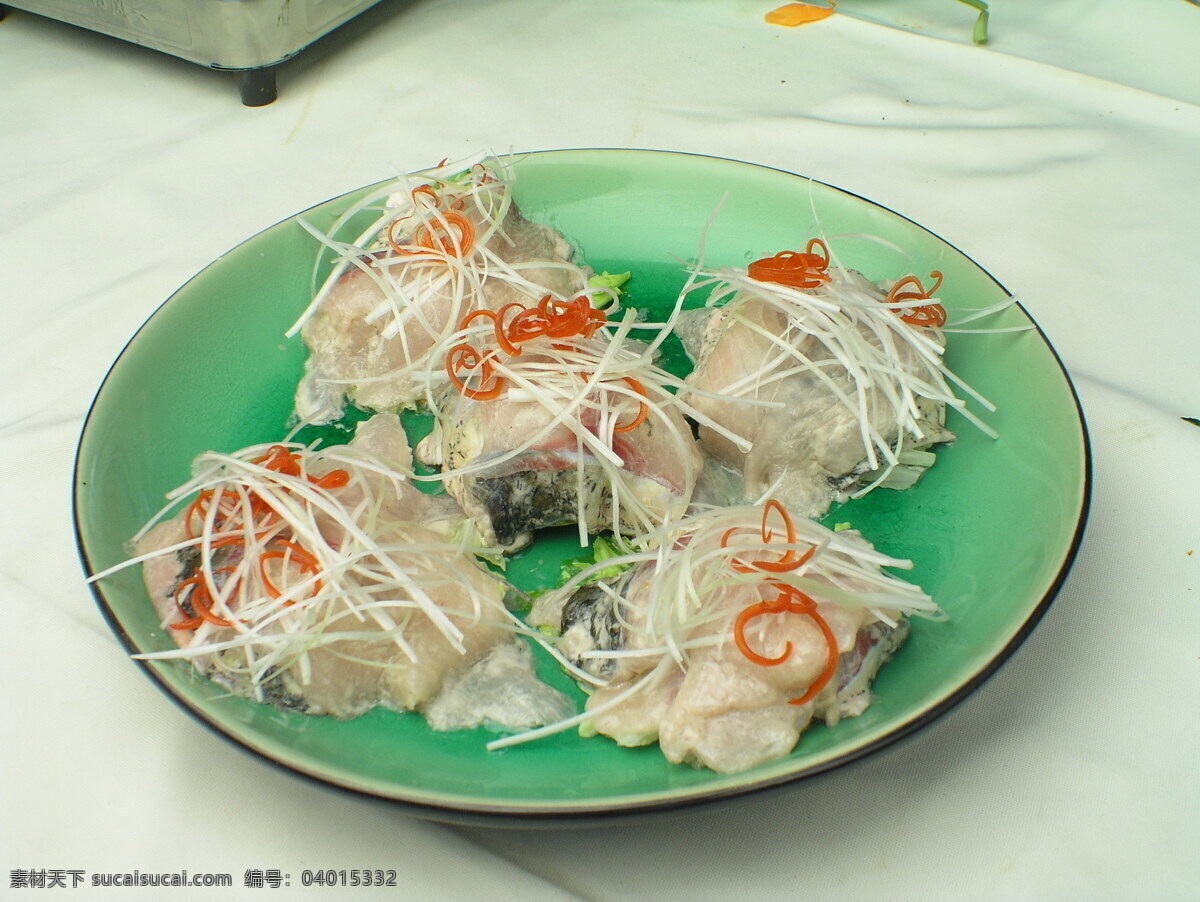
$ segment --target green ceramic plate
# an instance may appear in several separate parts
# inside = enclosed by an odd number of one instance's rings
[[[377,711],[353,721],[307,718],[229,696],[179,662],[143,665],[171,697],[215,730],[272,762],[334,785],[404,803],[421,816],[465,822],[590,820],[716,801],[786,784],[859,758],[933,720],[979,685],[1027,636],[1061,585],[1081,538],[1089,494],[1089,451],[1077,397],[1059,361],[1040,330],[951,337],[949,366],[999,407],[988,419],[1002,436],[993,442],[960,419],[950,425],[961,436],[917,488],[907,493],[881,491],[833,511],[830,521],[850,521],[887,553],[914,560],[912,575],[951,615],[948,623],[916,621],[909,642],[877,678],[874,703],[862,717],[808,730],[790,756],[734,777],[667,763],[655,747],[623,750],[603,738],[583,739],[573,732],[489,754],[486,730],[435,734],[418,715]],[[132,338],[99,390],[81,437],[76,469],[75,512],[80,553],[90,574],[122,561],[127,540],[161,505],[164,493],[186,480],[190,459],[206,449],[231,450],[281,436],[306,352],[282,335],[309,300],[315,242],[294,220],[267,229],[221,257],[172,296]],[[647,308],[672,302],[685,277],[677,261],[695,257],[705,223],[725,197],[707,235],[706,264],[736,265],[801,243],[811,235],[871,234],[906,250],[911,260],[877,242],[848,238],[834,243],[842,260],[876,280],[937,269],[945,273],[943,296],[952,314],[1007,299],[1007,291],[964,254],[910,220],[847,192],[781,171],[726,160],[662,152],[581,150],[532,153],[517,161],[516,198],[527,216],[562,229],[596,270],[631,271],[630,300]],[[99,605],[130,652],[167,648],[135,568],[103,580],[95,589]],[[562,556],[580,553],[567,536],[550,534],[509,568],[515,581],[528,590],[553,582]],[[362,192],[354,192],[304,212],[306,220],[324,228]],[[1027,314],[1013,305],[993,325],[1029,325]],[[562,688],[574,687],[547,665],[543,674]]]

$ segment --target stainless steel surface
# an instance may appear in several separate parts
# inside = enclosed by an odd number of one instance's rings
[[[236,70],[263,70],[287,60],[328,32],[379,2],[379,0],[172,0],[166,3],[149,0],[5,0],[4,6],[31,12],[167,53],[210,68]],[[270,99],[274,99],[273,77],[246,78],[252,85],[270,81]]]

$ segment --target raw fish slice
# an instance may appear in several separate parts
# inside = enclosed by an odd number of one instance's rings
[[[444,486],[478,527],[482,541],[515,550],[529,543],[536,529],[578,522],[581,510],[587,532],[612,530],[636,535],[684,513],[701,460],[687,422],[674,406],[662,406],[631,431],[613,435],[609,446],[621,464],[600,460],[581,444],[577,431],[583,429],[603,443],[601,414],[593,409],[582,409],[571,424],[552,425],[556,414],[542,403],[503,396],[489,401],[476,401],[449,391],[441,404],[436,428],[417,448],[418,459],[445,470]],[[620,511],[614,512],[614,491]],[[529,438],[544,433],[536,442]]]
[[[378,705],[404,711],[419,708],[435,697],[449,677],[463,673],[499,642],[512,638],[514,626],[504,602],[513,589],[446,538],[465,522],[462,513],[446,499],[421,493],[403,478],[411,457],[405,434],[395,414],[380,414],[359,425],[354,441],[340,451],[331,448],[328,460],[314,459],[310,477],[320,477],[359,458],[363,466],[349,484],[330,493],[346,512],[338,517],[326,511],[314,517],[333,557],[357,554],[359,563],[371,562],[372,547],[408,574],[416,574],[425,605],[418,604],[399,587],[382,589],[368,573],[355,573],[347,560],[339,560],[340,569],[323,569],[320,574],[330,598],[299,601],[286,611],[263,597],[229,601],[230,612],[241,627],[206,624],[197,629],[171,628],[187,610],[175,602],[179,585],[197,574],[199,555],[194,546],[152,557],[143,564],[148,593],[171,636],[200,670],[238,694],[309,714],[354,717]],[[143,555],[188,541],[183,514],[153,528],[142,539],[137,550]],[[212,563],[216,570],[233,565],[241,554],[241,545],[217,548]],[[286,650],[264,671],[262,661],[283,639]],[[240,642],[247,630],[258,630],[261,642]],[[355,543],[346,536],[357,528],[365,536]],[[313,541],[288,532],[289,542]],[[312,620],[325,621],[314,631],[310,625]]]
[[[732,774],[788,754],[812,721],[836,724],[841,718],[860,715],[870,703],[870,682],[908,634],[907,611],[933,616],[938,610],[921,591],[881,571],[879,567],[907,565],[879,554],[853,530],[834,534],[815,523],[787,523],[788,542],[777,541],[778,525],[763,516],[763,535],[773,537],[755,553],[745,509],[694,516],[674,526],[671,536],[658,536],[659,550],[619,575],[567,586],[537,599],[529,622],[557,632],[556,648],[568,662],[596,683],[586,703],[587,727],[626,746],[657,742],[666,759]],[[787,586],[798,586],[812,602],[815,616],[799,616],[796,610],[764,609]],[[768,663],[751,658],[741,646],[742,639]]]
[[[771,287],[741,288],[724,307],[686,313],[680,331],[695,367],[687,382],[694,391],[682,393],[686,402],[726,429],[752,443],[747,452],[707,425],[699,426],[699,442],[713,463],[739,474],[742,485],[731,503],[756,500],[769,493],[799,516],[822,517],[834,500],[876,483],[895,488],[908,487],[933,458],[922,449],[955,439],[944,427],[946,400],[954,397],[941,379],[941,333],[908,325],[884,305],[885,293],[856,273],[846,271],[810,293],[816,313],[797,303],[793,316],[787,313],[788,303],[803,294],[782,289],[780,298],[770,298]],[[854,316],[845,316],[836,309],[843,296],[854,297]],[[776,405],[738,403],[737,397]]]
[[[310,355],[296,394],[296,412],[305,422],[324,423],[340,418],[347,398],[366,410],[394,410],[415,405],[426,398],[429,352],[466,314],[481,308],[498,310],[508,303],[535,301],[547,293],[563,299],[583,291],[591,271],[572,264],[573,249],[556,230],[524,219],[510,199],[506,182],[492,180],[473,190],[487,194],[487,204],[473,202],[474,195],[461,193],[449,184],[439,189],[455,214],[469,221],[476,239],[459,255],[454,247],[398,251],[384,238],[418,229],[411,215],[418,200],[402,193],[395,233],[386,226],[372,251],[359,253],[330,286],[325,286],[301,333]]]
[[[823,648],[813,629],[791,632],[783,622],[773,625],[778,641],[769,648],[778,652],[785,641],[792,641],[794,666],[779,674],[756,666],[742,657],[731,641],[718,649],[702,649],[691,654],[686,667],[672,666],[629,699],[611,708],[607,705],[650,669],[642,658],[642,672],[624,666],[625,675],[592,692],[585,707],[599,712],[589,721],[595,731],[629,747],[658,741],[664,757],[675,763],[690,763],[724,773],[736,773],[789,753],[814,717],[831,725],[843,718],[861,714],[870,705],[869,685],[880,668],[900,646],[908,632],[908,620],[901,620],[894,627],[877,620],[848,630],[854,621],[843,621],[836,631],[841,649],[834,690],[814,703],[799,706],[788,703],[795,686],[810,682],[821,668]],[[575,665],[605,672],[596,663],[631,662],[637,658],[583,657],[588,652],[642,648],[636,639],[610,649],[587,637],[577,624],[564,620],[555,625],[563,630],[558,649]],[[604,593],[593,590],[583,603],[603,607]],[[624,633],[612,620],[598,632]],[[834,606],[821,608],[829,620]],[[601,610],[598,623],[613,609]],[[573,602],[586,592],[585,587],[572,597]],[[576,605],[575,617],[584,617]]]
[[[440,358],[450,386],[430,402],[437,424],[416,450],[420,461],[441,468],[440,479],[476,523],[483,539],[513,551],[529,543],[536,528],[577,523],[582,546],[588,533],[606,530],[637,537],[682,515],[688,507],[702,463],[687,417],[695,413],[674,394],[684,383],[656,364],[656,355],[672,323],[639,324],[637,310],[598,306],[599,297],[588,291],[562,302],[546,296],[535,305],[514,305],[497,312],[483,311],[464,318],[458,329],[441,344]],[[634,328],[658,334],[646,341],[630,338]]]

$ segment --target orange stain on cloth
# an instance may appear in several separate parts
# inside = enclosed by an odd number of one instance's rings
[[[816,5],[805,3],[788,3],[773,10],[765,15],[764,19],[767,23],[784,27],[795,27],[824,19],[832,15],[835,10],[835,4],[831,2],[826,6]]]

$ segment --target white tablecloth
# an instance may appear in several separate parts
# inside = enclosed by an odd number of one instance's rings
[[[231,872],[231,889],[161,891],[159,898],[318,898],[324,891],[244,887],[245,869],[396,868],[403,887],[389,897],[419,899],[1195,899],[1200,891],[1200,704],[1200,474],[1200,429],[1180,418],[1200,416],[1200,9],[1184,1],[995,0],[989,47],[969,44],[973,11],[949,0],[847,0],[832,19],[791,31],[764,24],[770,1],[419,0],[383,3],[282,68],[279,101],[260,110],[241,107],[228,76],[16,11],[0,24],[0,302],[4,314],[0,360],[0,682],[4,695],[0,767],[0,897],[131,898],[132,890],[17,890],[9,885],[18,870]],[[478,151],[582,146],[669,148],[742,159],[807,174],[885,204],[945,236],[1016,292],[1056,345],[1081,394],[1095,446],[1094,497],[1086,541],[1064,590],[1032,637],[989,683],[933,726],[869,759],[750,804],[625,827],[540,833],[443,827],[267,767],[183,716],[122,653],[83,584],[71,531],[70,490],[73,449],[91,397],[125,341],[172,291],[219,254],[261,228],[322,199],[400,171]]]

